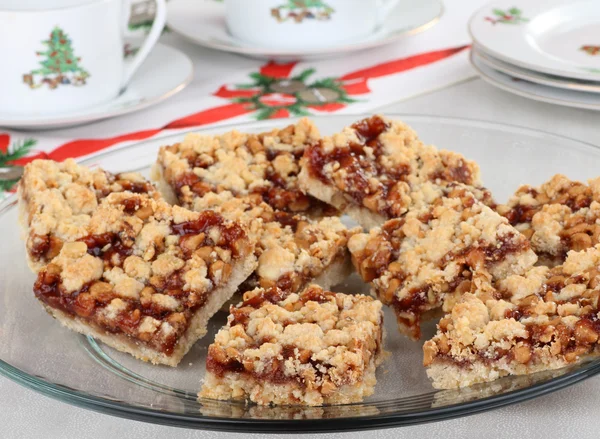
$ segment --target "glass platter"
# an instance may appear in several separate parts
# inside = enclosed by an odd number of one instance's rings
[[[183,427],[230,431],[260,432],[343,431],[407,425],[468,415],[529,399],[566,387],[600,372],[600,361],[589,361],[564,369],[527,376],[510,377],[460,390],[437,391],[432,388],[422,365],[422,343],[412,342],[398,333],[392,313],[386,310],[386,349],[392,353],[377,372],[378,383],[374,394],[361,404],[306,408],[300,407],[261,407],[235,402],[195,400],[204,372],[205,353],[216,331],[227,319],[223,312],[212,319],[209,334],[197,343],[178,368],[146,364],[63,328],[46,314],[32,294],[33,274],[27,269],[14,195],[0,203],[0,228],[3,240],[0,253],[0,374],[41,393],[78,406],[114,415],[143,421]],[[480,164],[485,185],[493,191],[497,201],[503,202],[521,183],[540,184],[558,171],[573,179],[586,180],[599,174],[600,148],[574,140],[524,128],[471,120],[412,115],[388,115],[404,120],[416,129],[424,141],[462,153]],[[87,165],[100,166],[112,172],[139,171],[147,174],[160,145],[180,141],[184,134],[126,146],[114,151],[101,153],[83,162]],[[357,120],[360,115],[314,118],[323,134],[330,134]],[[289,119],[235,125],[239,130],[262,131],[290,124]],[[367,292],[368,288],[354,275],[336,290],[346,292]],[[426,338],[433,334],[436,322],[432,322],[423,330]],[[231,128],[222,126],[203,131],[216,134]]]

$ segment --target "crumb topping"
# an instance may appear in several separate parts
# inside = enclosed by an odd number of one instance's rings
[[[537,267],[522,275],[513,275],[497,283],[498,296],[484,300],[476,295],[467,293],[448,315],[439,322],[437,334],[424,345],[424,366],[441,363],[451,363],[465,369],[473,368],[475,364],[482,364],[489,368],[504,372],[489,376],[495,379],[511,370],[515,373],[527,373],[529,368],[560,367],[577,361],[595,351],[600,332],[600,321],[598,316],[600,291],[600,245],[580,252],[569,252],[564,264],[553,268]]]
[[[243,303],[231,308],[227,325],[219,331],[208,351],[207,371],[219,377],[234,374],[244,375],[258,381],[280,384],[291,382],[303,389],[315,390],[324,396],[330,395],[341,387],[360,384],[366,372],[381,353],[383,315],[380,302],[361,295],[347,295],[326,291],[313,284],[300,293],[289,294],[277,288],[253,290],[245,293]]]
[[[534,187],[527,185],[521,186],[506,205],[498,206],[498,211],[502,214],[526,236],[530,239],[534,250],[541,255],[548,255],[551,259],[560,263],[564,261],[569,250],[581,251],[593,247],[600,242],[600,179],[589,180],[587,185],[580,182],[569,180],[565,175],[557,174],[539,187]]]
[[[29,227],[27,246],[28,253],[34,261],[43,263],[51,261],[59,252],[63,243],[75,241],[86,235],[92,213],[96,211],[101,200],[112,193],[125,192],[142,193],[157,197],[159,196],[152,185],[143,179],[141,175],[133,173],[112,174],[100,169],[91,169],[78,165],[73,159],[68,159],[63,162],[56,162],[49,160],[35,160],[27,165],[20,183],[19,192],[27,208],[25,220]]]
[[[303,166],[307,168],[309,177],[317,179],[326,185],[335,187],[350,201],[366,208],[387,218],[394,218],[404,214],[423,192],[422,186],[428,189],[436,185],[443,186],[451,182],[480,187],[479,167],[473,162],[467,160],[459,154],[442,150],[423,144],[412,129],[401,121],[393,121],[381,116],[374,116],[359,122],[330,137],[325,137],[307,147],[303,160]]]
[[[195,199],[210,193],[230,192],[239,197],[243,196],[258,195],[274,209],[292,212],[302,212],[317,206],[318,201],[304,194],[298,187],[299,160],[306,146],[320,139],[320,135],[315,125],[307,119],[303,119],[295,125],[291,125],[283,129],[259,134],[246,134],[234,131],[218,136],[195,134],[188,134],[181,143],[161,148],[159,153],[158,162],[163,169],[165,178],[174,191],[181,205],[191,208]]]
[[[228,191],[219,193],[209,193],[200,198],[196,198],[193,207],[197,211],[213,209],[228,218],[240,221],[247,225],[250,236],[257,241],[255,252],[258,258],[258,268],[245,287],[259,286],[265,288],[276,286],[284,290],[294,292],[298,291],[310,281],[321,274],[336,261],[345,260],[347,253],[346,248],[349,237],[358,232],[360,228],[348,229],[338,217],[325,217],[318,219],[311,219],[302,215],[275,210],[258,198],[238,198]]]
[[[212,291],[226,284],[235,266],[253,253],[253,246],[242,227],[212,211],[188,212],[184,215],[178,214],[179,207],[173,207],[148,195],[123,192],[108,195],[91,215],[86,227],[86,233],[76,241],[62,243],[58,256],[39,273],[34,288],[37,297],[50,306],[86,320],[112,333],[121,333],[134,338],[165,354],[170,355],[179,339],[185,332],[194,313],[203,306]]]
[[[357,234],[350,239],[349,247],[355,267],[364,280],[372,283],[373,292],[383,303],[393,306],[397,316],[400,330],[415,338],[420,336],[420,321],[423,313],[440,307],[450,296],[463,294],[475,288],[475,275],[499,280],[511,274],[522,274],[536,262],[536,257],[525,238],[509,224],[507,220],[476,200],[467,188],[453,191],[452,195],[438,200],[430,207],[410,211],[402,218],[387,221],[382,227],[373,229],[367,234]]]

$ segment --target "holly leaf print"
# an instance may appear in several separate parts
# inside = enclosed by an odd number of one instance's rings
[[[276,110],[272,108],[266,108],[258,111],[255,115],[255,117],[259,120],[264,120],[268,119],[274,114]]]
[[[293,78],[301,81],[304,82],[308,79],[308,77],[315,73],[317,71],[313,68],[309,68],[301,72],[300,74]]]
[[[24,139],[26,140],[14,142],[12,147],[3,152],[0,152],[0,167],[4,167],[8,166],[10,162],[17,160],[27,155],[31,149],[37,142],[33,139]]]
[[[292,114],[297,117],[306,116],[310,116],[313,114],[308,111],[300,107],[292,107],[289,109]]]
[[[10,191],[19,180],[18,177],[17,179],[9,180],[0,180],[0,192],[6,192]]]

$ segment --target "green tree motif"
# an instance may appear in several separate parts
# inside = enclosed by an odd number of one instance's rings
[[[73,52],[72,42],[66,33],[57,26],[51,32],[49,40],[44,41],[41,43],[47,46],[46,50],[37,52],[37,56],[45,56],[46,58],[40,62],[42,68],[32,71],[33,74],[39,74],[45,76],[52,74],[58,74],[70,72],[77,73],[88,76],[88,73],[79,64],[80,58],[75,56]]]
[[[57,26],[51,32],[48,40],[42,41],[42,44],[46,46],[45,50],[36,52],[38,56],[44,57],[40,62],[40,68],[34,70],[24,76],[23,80],[32,88],[36,88],[46,83],[52,89],[62,84],[84,85],[86,79],[90,76],[88,72],[79,65],[81,58],[75,56],[72,45],[72,41],[62,29]],[[36,84],[34,80],[34,75],[39,75],[43,77],[41,83]]]

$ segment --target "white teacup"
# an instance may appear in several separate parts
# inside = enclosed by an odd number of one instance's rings
[[[238,0],[226,0],[226,19],[229,32],[238,39],[265,47],[288,49],[312,49],[330,46],[340,43],[350,43],[370,35],[382,24],[388,14],[400,0]]]
[[[114,98],[125,88],[135,72],[156,44],[166,21],[166,11],[165,0],[156,0],[156,17],[150,32],[135,57],[124,59],[124,37],[131,9],[131,0],[0,0],[0,59],[4,60],[0,65],[0,112],[14,114],[43,114],[73,111],[105,102]]]

